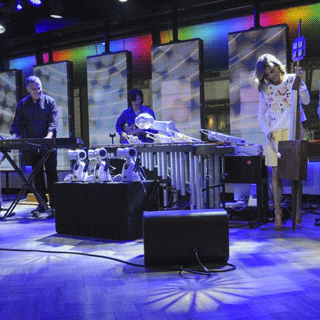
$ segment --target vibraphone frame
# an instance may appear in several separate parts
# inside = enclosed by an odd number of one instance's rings
[[[212,143],[174,143],[170,144],[154,144],[134,145],[130,144],[122,145],[108,145],[102,147],[107,149],[109,157],[115,157],[117,148],[134,147],[138,152],[142,167],[148,170],[152,171],[156,169],[157,175],[164,181],[170,181],[171,188],[179,192],[181,196],[185,196],[189,191],[190,197],[190,209],[219,208],[221,203],[221,193],[224,198],[224,154],[234,154],[234,148],[231,146],[223,146]],[[168,204],[168,191],[163,189],[163,205],[165,208]],[[177,202],[178,193],[174,193],[174,202]],[[102,146],[94,146],[95,149]],[[205,190],[205,201],[203,194]],[[225,200],[223,197],[222,201],[224,204]]]

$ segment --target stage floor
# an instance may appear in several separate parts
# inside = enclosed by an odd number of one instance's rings
[[[308,212],[303,213],[303,228],[294,231],[290,228],[292,220],[287,220],[284,229],[280,231],[274,230],[272,222],[253,229],[245,225],[230,228],[230,263],[236,265],[236,270],[223,273],[214,273],[209,277],[183,272],[180,276],[178,271],[158,271],[130,265],[120,261],[143,265],[144,259],[143,240],[119,241],[58,235],[55,230],[55,220],[42,218],[38,219],[32,218],[30,212],[35,206],[18,204],[15,215],[0,222],[0,319],[12,320],[41,319],[91,319],[123,320],[130,319],[289,319],[317,319],[320,313],[319,295],[320,289],[320,227],[314,225],[314,220],[320,215]],[[80,255],[70,254],[72,251]]]

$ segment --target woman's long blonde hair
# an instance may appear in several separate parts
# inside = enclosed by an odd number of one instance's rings
[[[284,65],[274,56],[270,54],[262,54],[258,59],[256,63],[255,70],[255,76],[257,80],[258,84],[258,90],[261,91],[264,85],[268,83],[267,79],[265,77],[265,72],[267,67],[274,68],[272,67],[278,66],[281,73],[284,74],[286,73],[286,69]]]

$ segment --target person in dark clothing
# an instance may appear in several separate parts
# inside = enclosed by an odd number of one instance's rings
[[[127,135],[133,135],[138,136],[139,140],[143,142],[153,142],[153,140],[146,137],[147,130],[137,128],[135,124],[135,120],[138,115],[142,113],[147,113],[151,115],[155,120],[155,115],[153,110],[143,105],[143,91],[136,89],[132,89],[128,95],[128,108],[123,111],[117,120],[116,125],[116,130],[120,137],[120,143],[127,144],[128,142],[126,138]],[[150,129],[148,131],[154,133],[158,132],[154,130]]]
[[[51,97],[42,93],[42,85],[40,79],[35,76],[31,76],[26,79],[26,89],[29,94],[18,103],[14,119],[11,128],[11,139],[24,138],[41,138],[48,139],[56,137],[57,123],[57,109],[55,100]],[[58,181],[57,170],[57,154],[54,150],[44,164],[47,178],[47,183],[50,202],[50,206],[53,210],[55,206],[53,188],[54,183]],[[44,169],[42,166],[34,179],[34,186],[37,191],[43,200],[47,202],[45,181],[44,176]],[[42,150],[30,150],[30,160],[32,168],[34,168],[42,157],[45,152]],[[45,207],[40,204],[38,206],[32,213],[45,211]]]

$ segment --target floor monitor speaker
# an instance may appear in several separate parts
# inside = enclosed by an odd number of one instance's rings
[[[196,249],[201,263],[227,263],[229,256],[229,224],[227,212],[222,209],[200,209],[202,210],[162,211],[145,211],[143,214],[144,259],[147,266],[176,266],[197,265],[198,263],[195,252]]]

